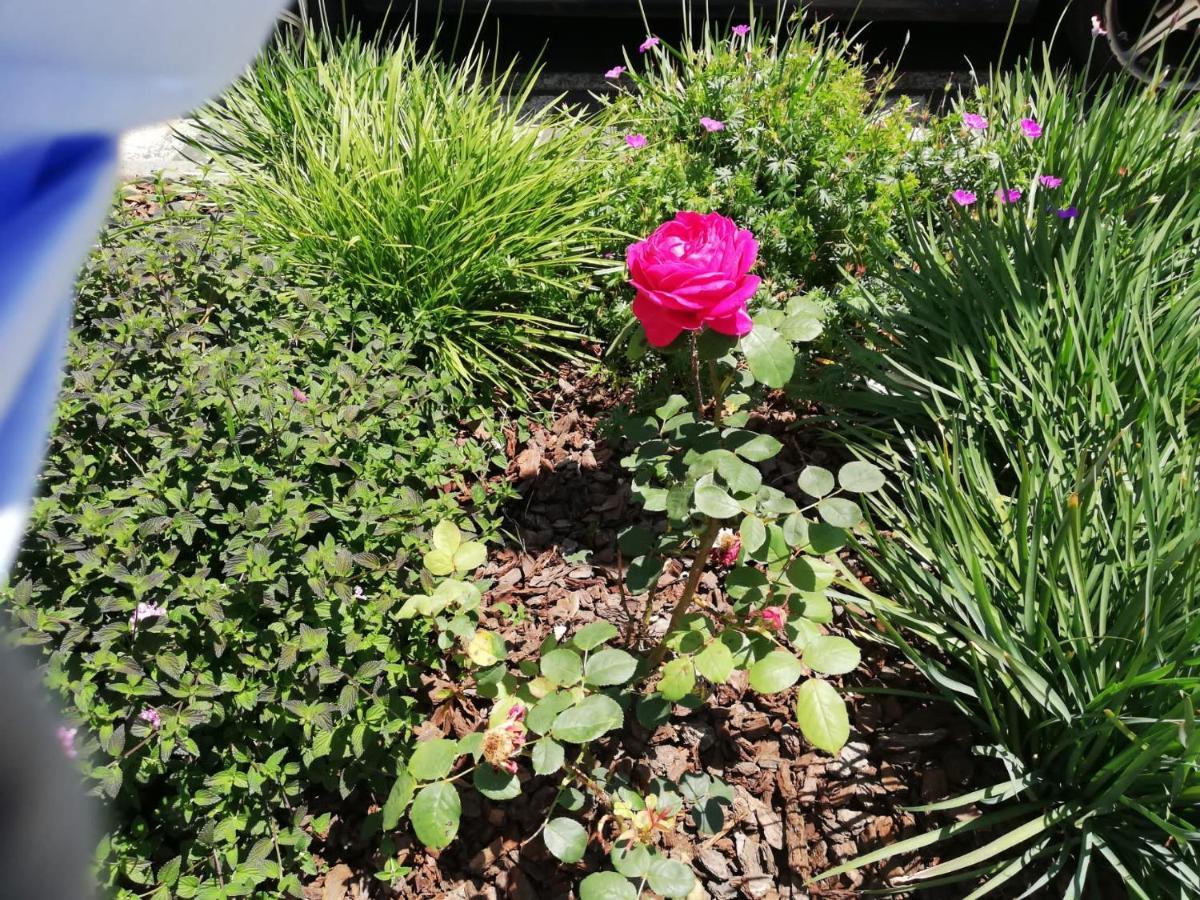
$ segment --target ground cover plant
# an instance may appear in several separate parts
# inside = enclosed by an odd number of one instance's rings
[[[196,207],[153,196],[125,204],[82,280],[65,393],[26,541],[3,602],[19,642],[38,647],[50,688],[67,704],[64,744],[105,804],[112,826],[100,852],[100,881],[118,897],[300,896],[334,808],[352,792],[388,791],[394,759],[418,719],[413,686],[437,653],[418,624],[396,616],[418,567],[408,561],[449,510],[480,537],[494,535],[505,486],[484,487],[497,447],[458,433],[446,413],[463,402],[441,377],[413,366],[404,334],[383,317],[317,302],[282,276],[288,263],[245,253],[237,231]]]
[[[889,362],[874,372],[878,389],[864,404],[902,422],[902,437],[867,439],[861,450],[893,460],[902,489],[878,506],[894,534],[877,533],[866,562],[894,594],[893,637],[943,694],[973,719],[987,749],[1008,771],[998,782],[937,806],[942,810],[980,804],[982,816],[899,842],[847,864],[851,868],[967,831],[986,829],[978,847],[920,873],[923,882],[975,881],[974,897],[999,890],[1024,895],[1102,896],[1113,883],[1136,897],[1191,897],[1200,889],[1196,820],[1200,742],[1194,722],[1200,680],[1195,583],[1198,547],[1196,398],[1200,393],[1200,278],[1196,273],[1198,205],[1197,100],[1168,85],[1111,84],[1090,98],[1079,81],[1021,71],[1000,78],[961,123],[985,155],[989,133],[1028,143],[1021,178],[996,166],[976,182],[960,184],[937,215],[914,214],[908,229],[908,252],[887,279],[904,301],[900,316],[881,307]]]
[[[576,352],[589,310],[579,302],[580,287],[588,275],[600,229],[594,212],[603,199],[590,176],[592,159],[609,151],[557,103],[531,113],[524,108],[538,72],[517,79],[511,70],[497,71],[476,52],[453,64],[419,48],[407,30],[386,47],[353,31],[335,39],[308,26],[266,51],[240,83],[201,114],[193,142],[232,178],[221,192],[263,248],[288,250],[294,270],[340,292],[352,308],[389,318],[405,335],[417,359],[466,383],[482,382],[520,398],[526,391],[526,376],[549,361]]]
[[[838,288],[848,268],[856,272],[875,265],[870,256],[875,240],[890,231],[902,191],[917,192],[921,184],[906,171],[912,128],[904,103],[885,109],[886,72],[873,81],[856,45],[828,31],[794,19],[735,25],[711,21],[674,48],[652,36],[606,74],[619,91],[608,103],[601,119],[623,152],[601,170],[600,188],[610,193],[603,213],[617,230],[639,236],[681,209],[722,212],[753,232],[761,245],[761,274],[787,288]]]
[[[630,451],[623,464],[633,471],[633,490],[647,511],[664,514],[657,528],[629,528],[620,537],[629,597],[647,595],[641,616],[628,607],[626,632],[603,619],[543,642],[535,659],[510,667],[503,637],[476,625],[481,592],[463,577],[482,561],[482,551],[447,521],[437,527],[423,566],[439,582],[405,602],[400,614],[424,618],[452,652],[448,693],[468,692],[494,701],[483,728],[458,739],[435,735],[418,743],[383,807],[385,830],[407,816],[418,839],[433,850],[447,847],[458,835],[463,806],[458,785],[470,777],[474,789],[493,802],[511,800],[523,792],[522,768],[560,781],[538,832],[550,853],[567,865],[583,860],[593,839],[608,849],[610,866],[581,878],[579,898],[687,897],[697,886],[691,867],[660,849],[692,811],[716,834],[724,817],[718,797],[732,795],[718,783],[690,784],[688,802],[672,785],[641,793],[599,764],[595,743],[606,736],[620,737],[629,715],[651,730],[668,720],[675,705],[690,702],[744,670],[751,690],[779,694],[797,685],[794,712],[801,734],[816,748],[835,754],[850,736],[845,703],[827,677],[853,672],[861,657],[851,640],[825,632],[834,612],[827,591],[849,581],[836,552],[862,517],[853,495],[880,489],[883,475],[871,463],[850,462],[836,475],[814,465],[792,474],[810,502],[802,506],[785,491],[765,483],[755,464],[773,458],[783,446],[774,437],[752,430],[748,391],[758,384],[777,390],[789,380],[796,361],[793,343],[809,341],[820,333],[819,312],[801,299],[784,310],[766,309],[752,319],[746,307],[762,281],[750,272],[758,250],[752,235],[721,215],[684,212],[628,249],[628,265],[636,296],[632,307],[652,346],[685,355],[692,378],[649,417],[626,419],[620,427]],[[664,566],[681,557],[688,560],[686,584],[669,602],[655,597]],[[569,813],[587,806],[608,810],[594,835]],[[720,589],[701,600],[697,589],[710,566],[719,574]]]

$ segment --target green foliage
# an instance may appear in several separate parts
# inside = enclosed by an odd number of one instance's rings
[[[902,108],[882,109],[855,46],[818,26],[802,27],[796,22],[765,30],[759,22],[749,37],[732,36],[725,21],[708,25],[677,48],[662,45],[646,53],[639,65],[629,64],[632,89],[621,93],[605,110],[604,124],[622,152],[602,171],[601,188],[613,194],[603,213],[622,232],[641,237],[679,210],[718,211],[752,231],[760,245],[761,272],[770,279],[812,288],[835,286],[847,264],[867,262],[871,242],[890,231],[903,186],[918,186],[904,170],[912,129]],[[645,134],[648,145],[637,150],[624,147],[623,134]],[[706,132],[699,123],[703,116],[724,122],[724,131]]]
[[[504,494],[482,480],[503,455],[479,442],[459,440],[447,411],[462,399],[410,361],[404,336],[384,319],[316,302],[281,279],[277,261],[244,254],[233,230],[197,211],[168,208],[166,218],[143,222],[124,216],[104,239],[82,282],[65,392],[28,536],[3,602],[20,641],[41,646],[49,686],[61,695],[81,729],[81,761],[88,783],[107,801],[113,828],[102,849],[102,880],[119,897],[301,896],[300,877],[316,873],[309,848],[328,829],[330,800],[366,788],[383,798],[416,715],[414,696],[422,669],[437,655],[423,622],[405,622],[399,612],[430,527],[458,508],[460,491],[473,499],[475,528],[491,536]],[[395,817],[400,795],[390,797],[383,817]],[[162,725],[141,716],[156,710]]]
[[[222,191],[262,248],[290,251],[297,271],[344,290],[355,307],[392,321],[421,361],[465,383],[483,380],[523,397],[525,375],[547,362],[577,352],[579,333],[572,327],[588,320],[578,300],[597,236],[595,209],[604,197],[595,192],[591,159],[607,152],[571,114],[554,105],[529,115],[521,111],[538,72],[516,79],[511,71],[497,72],[477,53],[454,65],[419,49],[407,30],[385,47],[354,32],[336,39],[307,30],[270,48],[227,95],[201,112],[194,141],[231,179]]]
[[[905,304],[902,314],[883,318],[892,349],[874,371],[884,392],[862,405],[901,416],[908,429],[901,441],[865,440],[862,450],[894,462],[901,491],[879,502],[893,537],[876,534],[865,560],[896,598],[886,612],[895,642],[973,722],[989,751],[1007,770],[1002,782],[935,808],[987,801],[983,817],[902,841],[825,874],[863,865],[968,830],[992,827],[980,848],[919,873],[922,879],[986,879],[975,895],[1014,884],[1028,896],[1060,888],[1069,896],[1091,896],[1118,882],[1134,897],[1193,897],[1200,889],[1196,820],[1200,743],[1194,719],[1200,683],[1197,568],[1200,563],[1196,401],[1200,394],[1200,287],[1199,100],[1170,87],[1115,84],[1089,100],[1080,83],[1022,72],[1003,78],[987,96],[1010,115],[1031,108],[1044,127],[1035,170],[1062,175],[1061,196],[1080,210],[1075,220],[1045,214],[1043,192],[1016,209],[987,205],[977,215],[911,221],[908,252],[887,280]]]

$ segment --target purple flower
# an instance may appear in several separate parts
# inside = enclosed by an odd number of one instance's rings
[[[1058,187],[1062,184],[1062,179],[1056,176],[1050,175],[1043,175],[1038,178],[1041,185],[1049,189],[1053,189]]]
[[[633,133],[625,136],[624,140],[629,147],[633,149],[639,149],[647,145],[647,139],[643,134],[637,133]]]
[[[611,68],[604,73],[604,77],[611,80],[620,78],[622,74],[626,71],[626,66],[618,65]]]
[[[639,52],[644,53],[660,44],[660,39],[655,36],[648,36],[639,46]]]
[[[137,718],[149,724],[154,730],[158,730],[162,726],[161,717],[158,711],[154,708],[148,707],[141,712]]]
[[[161,617],[166,615],[166,611],[163,607],[153,604],[141,602],[137,606],[130,619],[131,626],[136,626],[137,623],[150,618]]]
[[[1031,139],[1039,138],[1043,132],[1042,126],[1035,120],[1030,118],[1022,118],[1019,123],[1023,134]]]
[[[707,117],[702,117],[699,121],[704,130],[711,133],[725,130],[726,126],[724,122]]]
[[[961,189],[956,189],[951,195],[955,203],[961,206],[966,207],[975,203],[977,198],[975,193]]]
[[[1010,204],[1018,202],[1022,196],[1022,191],[1018,189],[998,189],[994,194],[1001,204]]]
[[[309,401],[309,397],[305,392],[298,388],[293,388],[292,391],[293,400],[298,403],[303,404],[307,404]]]
[[[1076,207],[1072,206],[1058,209],[1056,214],[1061,219],[1072,219],[1078,217],[1078,211]]]
[[[64,726],[59,726],[56,730],[56,736],[63,753],[70,759],[75,759],[78,754],[74,742],[78,728],[67,728]]]
[[[750,33],[750,26],[747,24],[740,24],[732,27],[732,33],[739,37],[744,37]]]
[[[982,131],[987,129],[988,125],[988,120],[982,115],[975,113],[964,113],[962,117],[964,125],[970,129]]]

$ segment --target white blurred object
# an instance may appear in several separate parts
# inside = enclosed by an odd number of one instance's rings
[[[24,528],[26,510],[59,384],[74,278],[111,202],[118,134],[132,128],[182,115],[211,96],[236,77],[266,39],[283,3],[269,0],[0,0],[0,577],[9,569]]]

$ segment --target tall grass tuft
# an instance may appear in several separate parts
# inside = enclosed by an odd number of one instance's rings
[[[220,193],[245,220],[247,229],[263,245],[285,250],[301,274],[347,295],[349,302],[395,317],[415,348],[463,383],[489,382],[520,397],[527,373],[577,350],[586,311],[578,309],[580,288],[592,266],[598,231],[592,212],[598,201],[588,174],[594,153],[604,152],[570,112],[552,105],[537,112],[524,112],[537,72],[518,78],[512,69],[497,70],[477,51],[452,64],[418,48],[408,32],[386,47],[355,32],[335,39],[308,27],[268,49],[227,96],[202,111],[194,141],[230,178]]]
[[[999,783],[929,809],[977,808],[978,815],[865,855],[827,874],[853,868],[969,831],[981,834],[977,847],[919,873],[919,883],[970,882],[969,895],[1102,897],[1111,885],[1140,898],[1200,897],[1200,731],[1195,723],[1200,694],[1200,449],[1196,417],[1200,395],[1200,202],[1199,101],[1168,85],[1111,84],[1090,99],[1080,81],[1022,71],[1002,78],[979,102],[1000,134],[1020,117],[1036,117],[1045,131],[1021,180],[1022,203],[999,205],[987,193],[973,209],[909,210],[905,256],[883,277],[902,313],[882,303],[876,392],[862,405],[901,421],[905,436],[897,441],[864,430],[859,450],[890,461],[903,487],[876,510],[890,532],[875,532],[863,555],[890,595],[879,607],[893,639],[951,702],[974,721],[986,752],[1008,769]],[[1062,186],[1044,190],[1038,174],[1061,176]]]

